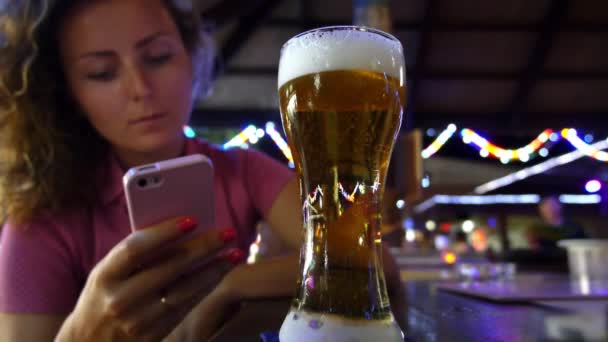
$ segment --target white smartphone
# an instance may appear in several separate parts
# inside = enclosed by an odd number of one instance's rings
[[[197,219],[198,227],[190,234],[195,234],[201,231],[215,226],[215,214],[213,184],[213,164],[205,155],[195,154],[136,167],[129,169],[123,177],[123,185],[126,196],[131,229],[138,230],[161,222],[167,219],[180,216],[190,216]]]

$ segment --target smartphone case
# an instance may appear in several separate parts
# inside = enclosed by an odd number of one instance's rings
[[[213,228],[215,224],[214,218],[215,214],[213,187],[213,164],[205,155],[195,154],[132,168],[126,172],[123,178],[123,185],[125,190],[130,222],[132,230],[141,229],[161,222],[167,219],[180,216],[194,216],[198,221],[198,227],[193,233],[199,232],[207,228]]]

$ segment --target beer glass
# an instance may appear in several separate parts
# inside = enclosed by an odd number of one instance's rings
[[[403,335],[391,313],[381,261],[381,207],[387,170],[395,139],[399,131],[405,100],[405,66],[402,46],[396,38],[379,30],[353,26],[340,26],[315,29],[296,36],[282,46],[279,66],[278,85],[282,122],[289,142],[299,178],[303,212],[303,243],[300,256],[300,270],[296,296],[280,330],[280,341],[402,341]]]

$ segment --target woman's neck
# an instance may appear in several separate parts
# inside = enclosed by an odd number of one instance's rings
[[[116,148],[114,150],[120,162],[125,169],[136,166],[148,164],[163,160],[179,157],[185,153],[186,139],[182,134],[172,143],[168,144],[162,148],[154,151],[146,152],[141,152]]]

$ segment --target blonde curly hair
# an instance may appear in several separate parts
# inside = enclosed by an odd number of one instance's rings
[[[7,217],[18,223],[25,223],[33,219],[42,209],[55,213],[95,202],[99,190],[94,179],[99,176],[96,172],[109,150],[109,145],[95,130],[86,119],[69,93],[59,59],[56,30],[68,11],[80,1],[50,0],[1,0],[0,5],[0,222]],[[206,95],[210,88],[214,51],[210,35],[202,27],[199,12],[191,0],[162,0],[175,21],[185,46],[191,55],[196,76],[193,93]]]

